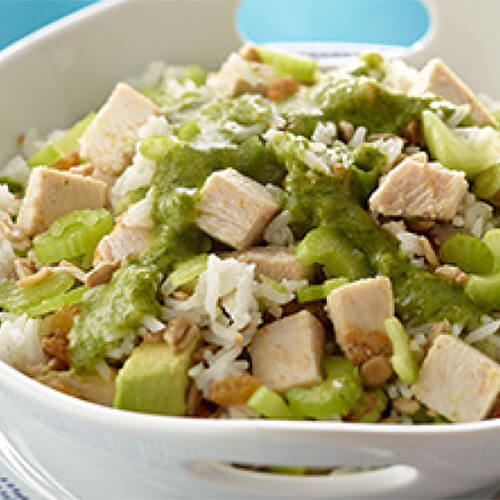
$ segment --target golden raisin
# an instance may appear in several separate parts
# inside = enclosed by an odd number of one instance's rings
[[[267,89],[267,96],[270,100],[277,101],[281,101],[295,94],[299,90],[300,86],[298,82],[292,77],[287,76],[277,79],[270,82]]]
[[[52,167],[61,170],[67,170],[72,167],[80,165],[80,156],[77,151],[73,151],[66,156],[57,161]]]
[[[245,404],[255,391],[261,386],[261,382],[256,378],[250,375],[232,375],[214,382],[210,388],[208,398],[212,401],[220,405],[226,406],[239,405]]]

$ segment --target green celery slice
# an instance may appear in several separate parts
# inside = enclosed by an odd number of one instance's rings
[[[432,156],[449,169],[464,171],[471,179],[493,165],[498,161],[498,153],[493,144],[474,144],[461,138],[452,131],[437,115],[430,111],[424,111],[422,114],[422,120],[423,128],[426,144]]]
[[[71,212],[56,220],[45,233],[36,236],[33,241],[34,252],[41,263],[53,263],[65,259],[70,259],[91,253],[95,250],[97,244],[103,236],[110,232],[113,226],[112,215],[105,209],[79,210]]]
[[[206,270],[208,258],[208,254],[200,254],[176,266],[175,270],[170,274],[169,279],[174,288],[178,288],[189,283],[197,278]]]
[[[199,126],[195,120],[191,120],[182,124],[178,131],[177,135],[179,139],[188,142],[195,138],[201,131]]]
[[[24,288],[17,286],[16,282],[9,280],[0,283],[0,307],[5,310],[18,314],[26,313],[32,315],[32,310],[45,301],[51,299],[65,293],[73,286],[75,279],[65,271],[56,271],[40,282]]]
[[[469,235],[461,234],[457,234],[450,238],[441,246],[439,254],[442,262],[456,265],[467,273],[488,274],[493,270],[494,260],[493,254],[487,244],[479,239]]]
[[[360,377],[357,369],[348,359],[338,356],[328,356],[322,361],[327,380],[311,388],[292,388],[286,391],[286,397],[293,412],[301,416],[319,419],[326,419],[336,415],[347,415],[352,408],[358,403],[363,396]]]
[[[56,311],[62,307],[77,304],[81,302],[84,294],[89,290],[86,286],[81,286],[64,294],[42,300],[41,302],[26,309],[26,314],[31,317],[41,316]]]
[[[345,277],[352,281],[369,276],[371,271],[368,261],[365,255],[357,249],[350,245],[347,239],[334,229],[329,227],[320,227],[309,232],[297,247],[296,252],[297,259],[302,263],[306,265],[311,265],[317,263],[324,265],[333,275]]]
[[[303,303],[315,301],[324,299],[335,289],[345,285],[350,282],[345,278],[335,278],[326,281],[320,285],[315,285],[307,286],[297,290],[296,295],[299,303]]]
[[[188,79],[194,82],[196,86],[200,87],[204,85],[206,81],[207,77],[207,73],[204,69],[197,65],[189,65],[185,70],[183,75],[180,80],[182,84]]]
[[[27,160],[27,164],[31,167],[42,166],[51,166],[59,160],[79,147],[78,140],[83,134],[87,128],[96,116],[96,112],[91,112],[83,119],[79,121],[68,130],[64,136],[45,147]]]
[[[491,251],[493,255],[495,260],[494,271],[500,271],[500,229],[496,228],[498,229],[493,229],[488,231],[483,238],[484,243],[486,244]]]
[[[281,75],[287,75],[291,76],[297,80],[306,83],[314,83],[318,67],[318,63],[313,59],[290,55],[263,47],[257,45],[256,49],[263,63],[270,65],[276,74]]]
[[[247,402],[247,406],[267,418],[274,419],[296,419],[297,417],[291,410],[280,395],[264,386],[257,389]]]
[[[146,158],[153,161],[159,161],[163,160],[168,153],[172,148],[175,143],[170,137],[164,136],[151,136],[142,140],[139,149],[140,153]]]
[[[491,202],[496,206],[500,206],[500,165],[495,165],[479,174],[474,180],[473,191],[480,198],[485,199]]]
[[[490,311],[500,309],[500,272],[495,274],[485,276],[475,275],[471,275],[465,286],[465,291],[468,297],[477,305]]]
[[[403,326],[397,318],[393,317],[386,320],[384,323],[387,334],[392,342],[393,350],[393,354],[391,358],[391,363],[395,372],[402,381],[408,384],[414,384],[418,377],[418,365],[414,356],[410,348],[410,339]]]

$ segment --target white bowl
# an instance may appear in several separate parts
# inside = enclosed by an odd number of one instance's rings
[[[169,490],[206,498],[365,498],[438,497],[454,495],[490,485],[500,479],[500,420],[445,426],[396,426],[392,425],[195,419],[145,415],[99,407],[48,389],[0,362],[0,429],[7,439],[0,443],[11,465],[45,498],[71,498],[71,492],[79,498],[125,498],[141,487],[141,498],[160,498]],[[97,4],[44,29],[0,53],[0,162],[14,153],[15,135],[33,126],[47,131],[70,122],[99,106],[117,80],[140,71],[149,60],[164,59],[170,62],[196,62],[214,68],[241,42],[233,25],[235,0],[117,0]],[[500,65],[491,64],[491,51],[479,52],[480,47],[486,47],[486,26],[495,26],[500,14],[500,3],[483,0],[443,0],[430,6],[435,20],[429,36],[407,54],[412,61],[419,61],[431,54],[448,59],[475,87],[492,92],[500,78]],[[327,467],[335,465],[377,466],[393,465],[389,468],[345,476],[291,477],[258,474],[234,469],[219,463],[230,463]],[[471,19],[473,11],[482,15],[485,29],[459,47],[452,47],[448,36]],[[469,18],[451,14],[457,9],[469,13]],[[463,58],[464,50],[471,50],[473,58]],[[482,68],[481,59],[489,62]]]

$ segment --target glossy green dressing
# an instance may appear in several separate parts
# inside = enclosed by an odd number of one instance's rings
[[[467,297],[462,288],[439,276],[416,268],[405,255],[400,252],[397,241],[387,232],[379,228],[367,212],[357,203],[346,189],[334,177],[322,175],[312,171],[286,147],[287,142],[295,140],[290,134],[279,133],[269,142],[269,147],[287,167],[288,173],[285,184],[287,195],[287,208],[291,214],[291,224],[298,237],[302,237],[310,230],[320,226],[328,226],[340,229],[351,245],[366,256],[374,271],[372,274],[382,274],[390,278],[393,285],[398,316],[404,321],[414,325],[432,322],[447,318],[450,322],[473,326],[478,322],[481,312]]]

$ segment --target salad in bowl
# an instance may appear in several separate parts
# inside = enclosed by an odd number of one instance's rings
[[[0,359],[43,384],[79,398],[120,409],[162,415],[214,418],[256,418],[411,424],[468,422],[500,417],[500,220],[496,212],[500,202],[500,104],[475,94],[442,60],[431,60],[420,72],[398,60],[390,61],[375,53],[364,54],[356,63],[322,72],[314,60],[247,44],[237,53],[232,53],[217,72],[208,74],[198,66],[169,66],[155,61],[142,76],[118,83],[106,102],[69,128],[39,139],[33,130],[18,138],[20,152],[0,172]]]

